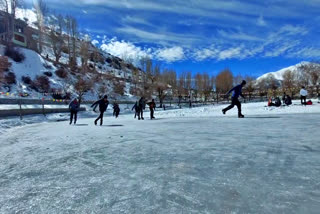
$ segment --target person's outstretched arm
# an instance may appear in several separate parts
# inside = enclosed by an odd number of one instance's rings
[[[227,92],[226,96],[228,96],[231,92],[235,90],[236,87],[233,87],[232,89]]]

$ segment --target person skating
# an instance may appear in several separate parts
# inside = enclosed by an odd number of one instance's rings
[[[150,112],[150,117],[151,121],[153,119],[155,119],[154,114],[154,113],[156,106],[156,102],[155,104],[154,99],[152,99],[152,101],[146,104],[150,105],[149,106]]]
[[[77,114],[79,110],[80,106],[79,102],[78,102],[77,98],[76,98],[72,100],[69,105],[70,115],[70,126],[74,120],[74,124],[76,124],[77,120]]]
[[[226,114],[227,111],[231,109],[235,106],[237,106],[238,110],[238,116],[239,118],[243,118],[244,116],[241,112],[241,104],[238,98],[240,96],[244,98],[244,95],[242,93],[242,88],[246,85],[246,81],[244,80],[243,79],[242,83],[236,86],[230,90],[227,94],[227,96],[232,92],[233,92],[231,100],[232,101],[231,105],[230,105],[226,108],[222,110],[223,114]]]
[[[138,114],[139,118],[138,118],[140,121],[140,117],[143,121],[144,119],[143,114],[143,110],[145,110],[146,102],[144,97],[140,97],[142,98],[139,100],[139,116]]]
[[[306,101],[308,93],[304,86],[303,85],[300,91],[301,99],[301,103],[302,105],[306,105]]]
[[[136,118],[138,116],[139,121],[140,119],[140,113],[138,101],[137,100],[135,104],[132,108],[132,111],[135,110],[135,114],[134,118]]]
[[[108,96],[106,95],[102,98],[104,99],[101,99],[95,102],[92,106],[94,111],[96,110],[97,106],[99,106],[100,115],[98,117],[94,122],[95,125],[97,125],[97,123],[100,119],[100,127],[103,123],[103,117],[104,113],[107,109],[109,103],[108,98]]]
[[[117,119],[118,117],[120,112],[120,108],[118,104],[118,103],[115,102],[113,105],[113,111],[114,109],[113,113],[113,117],[114,115]]]

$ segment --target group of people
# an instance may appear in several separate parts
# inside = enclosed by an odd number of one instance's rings
[[[240,96],[245,98],[242,92],[243,87],[246,85],[246,81],[244,79],[240,84],[231,89],[226,95],[227,96],[232,93],[231,104],[227,107],[222,110],[223,115],[228,111],[237,106],[238,112],[238,117],[243,119],[244,115],[242,114],[241,105],[239,98]],[[152,101],[147,103],[145,98],[141,97],[134,105],[131,109],[135,111],[134,119],[138,117],[138,120],[144,120],[143,113],[148,104],[150,111],[150,120],[155,119],[154,114],[156,106],[154,99]],[[106,94],[102,99],[95,102],[92,106],[94,111],[99,106],[100,115],[98,117],[94,122],[96,126],[99,120],[101,126],[103,123],[103,117],[104,113],[107,109],[109,102]],[[71,113],[70,116],[70,125],[73,121],[76,125],[77,117],[77,113],[80,107],[78,100],[75,99],[70,103],[69,108]],[[300,89],[301,103],[303,105],[312,105],[312,101],[306,101],[308,93],[304,86]],[[278,107],[282,105],[280,98],[276,97],[274,100],[271,98],[269,99],[268,106],[274,106]],[[292,99],[288,94],[284,93],[282,100],[284,104],[288,106],[292,104]],[[120,108],[116,101],[113,105],[113,111],[114,109],[113,115],[117,118],[120,112]]]
[[[156,104],[154,99],[153,98],[151,102],[146,102],[146,99],[142,96],[139,101],[136,102],[132,109],[133,110],[135,110],[135,114],[134,118],[138,117],[138,120],[144,120],[143,113],[145,109],[146,105],[148,105],[150,110],[150,118],[151,120],[155,119],[154,115],[155,107],[156,109]],[[103,125],[103,117],[109,105],[108,97],[106,94],[103,98],[97,101],[91,105],[91,106],[96,113],[97,106],[98,108],[99,106],[99,112],[100,112],[99,116],[95,119],[94,123],[96,126],[100,120],[100,125]],[[78,111],[80,110],[80,104],[78,99],[74,98],[70,103],[69,105],[70,115],[70,126],[72,123],[76,124]],[[113,105],[113,116],[118,117],[120,113],[120,109],[119,104],[115,101]]]
[[[154,115],[155,107],[156,109],[156,104],[153,98],[151,102],[146,103],[146,101],[144,97],[141,97],[139,101],[136,101],[136,102],[132,108],[132,110],[135,110],[135,114],[134,118],[138,117],[138,120],[144,120],[143,113],[147,104],[149,106],[150,114],[150,120],[155,119]]]

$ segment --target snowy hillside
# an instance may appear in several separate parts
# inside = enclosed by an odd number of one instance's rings
[[[267,73],[263,75],[258,78],[257,77],[257,81],[267,78],[269,74],[272,74],[276,79],[280,81],[283,80],[283,74],[287,71],[289,70],[295,73],[296,75],[299,71],[299,67],[303,65],[310,64],[310,62],[302,62],[300,63],[299,63],[295,65],[284,68],[275,72],[273,72]]]

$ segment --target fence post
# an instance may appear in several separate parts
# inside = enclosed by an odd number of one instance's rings
[[[19,98],[19,110],[20,120],[24,119],[22,117],[22,109],[21,98]]]
[[[44,116],[47,116],[45,115],[44,102],[44,98],[42,98],[42,111]]]

